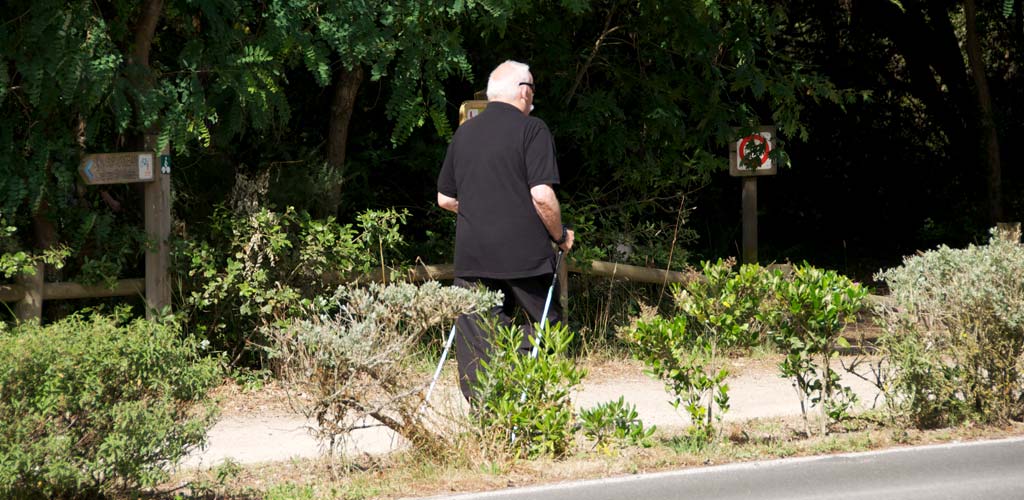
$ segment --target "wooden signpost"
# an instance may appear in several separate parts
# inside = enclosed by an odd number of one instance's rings
[[[169,265],[170,205],[170,163],[169,146],[165,146],[158,157],[153,152],[157,144],[156,136],[146,136],[146,146],[151,151],[89,154],[84,156],[79,166],[79,174],[87,185],[135,183],[144,183],[145,229],[149,243],[146,255],[145,274],[145,297],[147,304],[147,318],[171,305],[170,281],[168,274]]]
[[[742,178],[742,263],[756,263],[758,259],[757,254],[757,176],[776,175],[777,167],[770,156],[771,150],[775,148],[776,130],[774,126],[761,126],[755,132],[737,139],[730,145],[730,175]]]

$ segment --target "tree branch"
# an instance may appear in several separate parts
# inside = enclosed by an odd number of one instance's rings
[[[567,93],[564,99],[564,105],[568,105],[575,94],[577,89],[581,82],[583,77],[589,69],[602,43],[608,35],[621,28],[621,25],[610,29],[610,24],[618,6],[616,3],[609,11],[602,33],[595,42],[586,61],[577,73],[575,80],[573,84]]]

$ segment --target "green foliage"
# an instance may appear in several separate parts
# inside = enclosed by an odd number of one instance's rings
[[[182,301],[190,325],[217,348],[231,353],[234,363],[254,344],[263,345],[262,328],[289,320],[313,305],[317,298],[327,295],[337,283],[357,279],[355,273],[366,273],[372,269],[377,254],[383,266],[384,253],[403,243],[398,225],[405,222],[406,213],[393,210],[368,211],[358,216],[359,227],[339,223],[332,217],[318,220],[289,206],[282,212],[261,205],[266,191],[266,177],[252,180],[240,175],[229,207],[222,205],[216,208],[206,224],[209,239],[187,239],[176,242],[174,257],[183,289]]]
[[[400,211],[391,208],[384,210],[367,210],[357,215],[357,219],[362,232],[359,237],[362,241],[364,247],[368,249],[376,249],[379,256],[379,263],[382,279],[386,281],[387,277],[385,266],[385,249],[398,250],[404,243],[404,239],[399,230],[406,222],[409,212],[405,208]]]
[[[618,446],[638,446],[651,447],[650,437],[656,430],[655,426],[645,428],[637,413],[634,405],[625,403],[624,396],[618,399],[599,404],[593,408],[581,410],[579,414],[580,425],[583,435],[594,442],[595,449],[607,449]]]
[[[722,366],[719,331],[710,328],[701,330],[697,325],[690,325],[686,316],[679,315],[669,320],[656,316],[651,319],[639,321],[630,339],[634,346],[634,355],[647,365],[646,373],[652,377],[662,380],[672,396],[671,404],[678,409],[682,404],[690,418],[692,425],[689,429],[689,435],[696,442],[708,444],[716,437],[715,426],[729,409],[729,386],[725,381],[729,371]]]
[[[57,269],[61,269],[71,250],[65,246],[48,249],[36,254],[18,250],[19,246],[14,238],[18,228],[9,226],[4,218],[0,214],[0,277],[8,279],[20,274],[34,275],[37,270],[37,266],[42,263]]]
[[[85,282],[111,282],[124,270],[136,267],[144,245],[139,216],[120,214],[120,205],[135,206],[117,198],[136,198],[132,191],[122,187],[76,188],[81,154],[142,149],[141,134],[156,131],[160,146],[172,143],[179,153],[189,154],[191,146],[209,147],[215,141],[213,125],[222,139],[249,129],[262,130],[287,118],[287,105],[271,69],[246,63],[236,52],[250,36],[247,25],[260,17],[256,5],[218,2],[165,2],[147,67],[140,66],[127,52],[134,44],[141,2],[116,2],[105,6],[93,2],[23,1],[7,2],[0,18],[0,57],[2,97],[0,108],[0,210],[19,228],[44,219],[55,225],[57,235],[80,260],[72,270]]]
[[[263,38],[287,61],[301,64],[311,72],[319,85],[326,86],[333,81],[330,66],[340,66],[350,70],[360,67],[368,68],[371,82],[387,82],[391,94],[386,103],[386,116],[395,122],[391,138],[392,144],[400,144],[429,119],[439,136],[447,138],[452,132],[446,114],[445,81],[454,76],[471,79],[472,75],[462,44],[457,21],[463,14],[449,2],[437,0],[402,0],[383,3],[363,2],[335,2],[300,0],[275,0],[269,3],[269,30]]]
[[[646,0],[635,2],[516,2],[514,32],[486,31],[478,42],[467,35],[467,44],[477,43],[478,70],[488,70],[502,60],[493,54],[527,54],[539,85],[533,114],[547,120],[558,142],[559,160],[572,175],[567,204],[592,218],[594,226],[579,243],[588,251],[602,252],[608,260],[679,269],[687,257],[684,251],[699,235],[686,224],[688,213],[697,203],[697,193],[727,167],[727,145],[742,133],[762,124],[777,124],[781,141],[771,154],[777,163],[788,167],[787,141],[807,140],[812,131],[805,119],[808,107],[826,104],[839,107],[861,99],[856,90],[839,88],[796,51],[805,44],[804,13],[790,11],[785,4],[691,0],[668,2]]]
[[[706,261],[701,264],[702,272],[698,279],[693,279],[682,286],[676,285],[673,292],[678,312],[686,316],[693,327],[702,330],[704,334],[718,336],[716,343],[727,348],[739,347],[747,348],[762,344],[764,340],[764,325],[758,321],[758,315],[765,303],[771,296],[774,283],[773,275],[756,264],[747,264],[734,271],[735,261],[719,259],[715,262]]]
[[[702,273],[684,285],[675,287],[674,293],[678,314],[669,320],[651,314],[639,321],[629,336],[635,355],[647,365],[649,374],[664,381],[676,407],[683,404],[693,423],[689,440],[695,444],[712,442],[716,434],[713,426],[729,408],[727,372],[721,359],[724,350],[757,346],[769,339],[787,355],[780,365],[783,376],[792,377],[801,395],[801,408],[807,423],[806,402],[822,407],[822,433],[828,422],[845,418],[854,398],[851,389],[839,385],[839,375],[828,365],[836,353],[836,345],[849,345],[838,335],[843,326],[854,319],[868,293],[865,289],[832,271],[822,271],[805,264],[795,268],[790,277],[752,264],[735,269],[732,260],[702,263]],[[821,355],[820,366],[814,357]]]
[[[306,314],[267,329],[272,342],[267,348],[290,394],[303,394],[290,399],[306,416],[317,420],[317,434],[331,452],[338,451],[350,432],[362,426],[365,417],[371,417],[403,436],[423,451],[437,452],[451,445],[443,430],[429,424],[430,413],[421,411],[429,378],[423,377],[418,368],[423,349],[422,336],[429,328],[454,320],[456,316],[490,308],[500,302],[500,294],[457,287],[443,287],[435,281],[419,286],[398,282],[387,286],[371,285],[367,288],[344,286],[338,289],[332,300],[307,310]]]
[[[783,376],[792,378],[800,396],[805,428],[809,435],[807,404],[821,408],[821,433],[825,433],[830,422],[844,419],[856,396],[849,388],[839,384],[839,376],[831,367],[832,359],[838,355],[837,346],[850,347],[840,333],[846,324],[855,321],[856,315],[862,308],[868,291],[848,278],[830,270],[820,270],[805,263],[794,267],[792,274],[784,279],[779,272],[774,295],[775,303],[763,309],[762,320],[773,328],[773,339],[776,345],[786,356],[780,365]]]
[[[571,452],[574,430],[574,413],[570,393],[586,374],[565,356],[574,335],[562,324],[551,325],[543,330],[540,348],[536,357],[523,355],[518,352],[523,336],[522,330],[517,327],[504,327],[492,322],[484,326],[492,331],[490,360],[481,360],[476,387],[479,400],[475,409],[475,420],[482,435],[495,439],[497,444],[516,456],[529,457],[545,456],[562,457]]]
[[[720,420],[729,407],[727,376],[721,357],[727,349],[748,348],[761,342],[762,325],[756,319],[761,306],[770,295],[772,281],[758,265],[746,265],[734,272],[734,260],[702,263],[702,273],[682,286],[676,285],[673,293],[678,314],[669,321],[658,317],[639,321],[630,336],[635,355],[647,365],[649,374],[664,381],[676,407],[683,404],[692,421],[691,437],[695,443],[709,443],[715,438],[714,423]]]
[[[892,303],[878,307],[885,333],[880,340],[881,352],[890,365],[886,387],[886,400],[896,416],[908,418],[914,425],[921,427],[952,425],[968,420],[1003,422],[1024,417],[1024,386],[1021,375],[1024,364],[1024,248],[1019,243],[1001,238],[994,229],[989,244],[954,250],[945,246],[905,259],[902,266],[881,272],[876,276],[890,287]]]
[[[94,314],[89,317],[76,315],[45,327],[26,323],[0,334],[0,440],[0,496],[7,498],[47,498],[110,493],[122,488],[151,487],[166,478],[167,466],[175,463],[191,449],[203,443],[207,429],[212,425],[216,408],[206,402],[206,391],[220,380],[216,361],[201,356],[201,345],[193,338],[182,338],[176,325],[137,320],[125,323],[124,318]]]

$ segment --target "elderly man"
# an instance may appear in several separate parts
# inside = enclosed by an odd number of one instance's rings
[[[438,180],[438,205],[457,214],[455,257],[455,285],[469,287],[479,284],[504,293],[504,303],[491,311],[505,325],[510,325],[517,306],[525,310],[531,322],[524,329],[521,352],[530,353],[534,322],[539,323],[555,263],[551,241],[567,253],[574,244],[574,233],[562,224],[559,203],[552,188],[559,180],[554,141],[543,120],[531,116],[535,89],[534,80],[526,64],[506,60],[490,74],[487,89],[488,105],[484,111],[458,128],[449,146]],[[458,319],[457,352],[460,388],[470,402],[476,398],[473,388],[479,360],[487,360],[490,347],[489,332],[483,330],[476,316],[463,316]],[[547,319],[552,323],[560,321],[562,311],[553,303]]]

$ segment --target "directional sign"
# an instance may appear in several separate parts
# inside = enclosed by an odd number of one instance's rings
[[[735,140],[730,147],[730,176],[749,176],[772,175],[776,174],[777,169],[770,156],[770,152],[775,146],[775,127],[769,126],[758,127],[758,131]]]
[[[154,181],[155,155],[150,152],[125,152],[123,153],[106,153],[86,155],[80,164],[79,173],[85,183],[90,185],[148,182]]]

